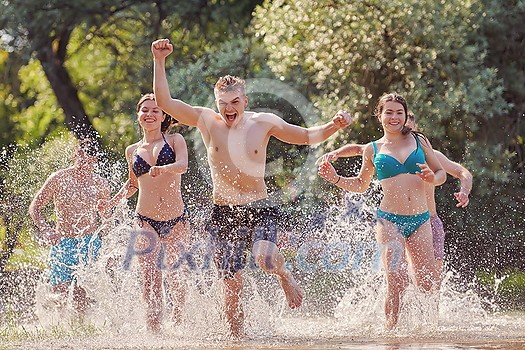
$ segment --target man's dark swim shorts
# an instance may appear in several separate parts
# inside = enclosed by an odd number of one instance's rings
[[[243,205],[214,205],[212,211],[211,218],[206,227],[206,229],[212,240],[215,246],[214,262],[222,277],[226,279],[231,279],[237,271],[242,270],[246,265],[248,254],[255,242],[261,240],[265,240],[277,243],[277,229],[278,209],[274,206],[268,206],[268,201],[263,200]]]

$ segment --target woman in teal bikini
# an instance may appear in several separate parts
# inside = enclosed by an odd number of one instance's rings
[[[186,172],[188,163],[187,147],[184,138],[179,134],[165,134],[174,120],[159,108],[152,93],[142,96],[137,105],[137,118],[143,132],[142,140],[127,147],[126,154],[129,170],[129,179],[115,196],[109,201],[99,203],[99,210],[104,210],[139,191],[135,216],[137,232],[135,251],[152,251],[138,257],[143,277],[143,297],[147,305],[147,325],[149,330],[156,333],[160,331],[163,311],[162,272],[158,263],[159,257],[164,257],[163,265],[166,270],[171,295],[174,299],[173,317],[176,322],[180,320],[181,307],[184,300],[184,291],[174,267],[178,259],[180,242],[184,242],[190,237],[186,211],[181,194],[181,175]]]
[[[366,145],[363,153],[362,166],[359,175],[355,177],[343,177],[337,174],[335,168],[326,160],[319,165],[319,176],[345,190],[355,192],[364,192],[369,186],[375,171],[383,191],[383,198],[377,211],[376,238],[382,250],[382,261],[386,273],[387,291],[385,303],[386,329],[392,329],[397,324],[401,297],[409,282],[407,270],[407,257],[413,267],[416,285],[424,291],[432,291],[437,287],[438,273],[435,267],[431,227],[429,221],[430,216],[425,194],[425,182],[439,185],[445,182],[446,174],[439,163],[427,138],[421,134],[412,131],[405,126],[408,108],[404,98],[394,93],[384,94],[379,100],[375,110],[385,132],[382,138]]]

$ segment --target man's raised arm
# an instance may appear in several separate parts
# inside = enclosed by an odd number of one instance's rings
[[[153,89],[158,106],[181,123],[190,126],[198,126],[199,120],[201,117],[204,108],[194,107],[182,101],[173,98],[172,100],[166,75],[166,64],[165,66],[166,57],[173,52],[173,47],[168,39],[161,39],[153,42],[151,46],[154,61],[153,84]]]

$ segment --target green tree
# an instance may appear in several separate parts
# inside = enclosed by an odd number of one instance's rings
[[[11,87],[10,83],[12,80],[14,75],[13,70],[9,70],[9,67],[14,65],[8,63],[9,59],[14,57],[14,55],[9,55],[5,50],[0,50],[0,74],[3,78],[0,82],[0,98],[3,102],[0,106],[0,145],[6,145],[11,143],[16,139],[15,122],[10,117],[17,112],[17,102],[15,97],[11,93]]]
[[[2,276],[16,245],[21,247],[34,245],[35,241],[33,237],[33,224],[27,212],[34,194],[42,185],[49,175],[60,168],[64,168],[72,163],[72,152],[74,141],[73,135],[65,135],[65,137],[55,139],[45,143],[43,147],[36,150],[26,146],[21,146],[10,152],[14,155],[10,157],[5,153],[0,155],[0,161],[2,165],[0,169],[0,176],[3,180],[1,188],[0,205],[0,225],[1,229],[0,252],[0,277]],[[51,211],[47,212],[51,217]],[[24,240],[19,239],[24,236]]]
[[[442,141],[436,141],[438,147],[452,148],[457,160],[461,159],[467,142],[474,135],[487,137],[491,134],[479,129],[479,124],[501,114],[508,106],[501,97],[503,89],[497,78],[495,69],[485,67],[483,59],[485,53],[479,45],[469,42],[470,33],[479,29],[479,11],[473,2],[456,0],[447,2],[421,1],[329,1],[296,0],[267,2],[255,12],[254,30],[268,48],[271,68],[278,74],[292,80],[298,70],[307,78],[299,83],[311,82],[307,89],[321,110],[329,114],[343,107],[361,116],[362,124],[370,120],[374,104],[382,93],[395,90],[406,96],[421,125],[431,127],[433,135]]]
[[[42,91],[21,92],[18,81],[26,78],[17,76],[20,67],[30,63],[35,70],[34,60],[40,64],[42,72],[49,84],[54,100],[45,99],[47,111],[41,111],[43,103],[37,103],[33,112],[40,115],[53,113],[56,119],[42,118],[26,137],[37,138],[40,145],[50,132],[64,124],[79,135],[92,134],[96,128],[110,144],[130,141],[128,137],[123,140],[117,136],[123,134],[135,134],[131,124],[135,101],[140,94],[151,90],[151,62],[149,48],[151,41],[159,37],[171,37],[176,46],[175,55],[178,61],[192,62],[211,47],[218,47],[220,43],[242,33],[250,19],[252,10],[259,1],[250,0],[238,1],[191,0],[183,2],[175,2],[163,0],[149,1],[109,1],[91,0],[76,4],[63,0],[44,1],[40,0],[10,0],[0,3],[0,25],[2,35],[0,41],[8,56],[6,68],[15,77],[8,84],[10,94],[21,101],[16,104],[21,115],[27,106],[34,105]]]
[[[496,251],[510,251],[504,247],[522,246],[525,239],[523,229],[523,191],[513,185],[517,179],[514,170],[521,167],[520,162],[508,163],[514,153],[522,152],[511,144],[522,144],[522,102],[523,85],[518,78],[523,72],[523,49],[521,24],[523,20],[523,1],[447,1],[392,1],[366,0],[346,1],[283,0],[267,1],[254,13],[253,31],[269,51],[269,66],[279,76],[302,88],[324,114],[330,114],[343,107],[358,115],[361,121],[343,136],[347,141],[367,142],[379,135],[377,121],[372,115],[374,104],[383,92],[396,91],[406,96],[422,130],[431,138],[434,147],[443,151],[452,159],[463,163],[475,174],[473,198],[469,208],[461,211],[454,207],[450,195],[457,185],[449,183],[438,194],[438,208],[443,208],[447,226],[451,231],[450,242],[458,242],[451,258],[453,264],[471,269],[496,267],[495,260],[501,258],[517,267],[516,260],[492,253]],[[325,145],[331,149],[340,138]],[[519,210],[507,210],[511,202]],[[493,236],[505,237],[501,244]]]
[[[91,121],[87,116],[78,96],[78,90],[73,81],[70,74],[65,65],[68,55],[67,49],[73,31],[82,22],[81,12],[86,10],[100,13],[102,2],[93,1],[75,6],[63,1],[19,1],[15,0],[2,2],[2,16],[0,20],[3,30],[5,44],[12,49],[19,49],[24,52],[28,60],[33,53],[40,62],[47,78],[66,117],[66,123],[70,129],[75,131],[78,135],[83,137],[95,134]],[[99,16],[104,21],[106,16]]]
[[[9,168],[3,168],[0,198],[7,207],[14,197],[13,186],[6,186],[8,180],[20,173],[10,172],[11,158],[17,159],[30,151],[9,145],[14,142],[34,148],[63,134],[65,126],[81,137],[97,129],[113,158],[121,159],[125,146],[137,140],[138,134],[135,124],[135,105],[141,93],[150,92],[152,84],[150,42],[159,37],[171,37],[175,45],[175,59],[178,64],[191,64],[208,51],[216,57],[223,42],[244,35],[244,28],[249,22],[252,10],[259,1],[207,0],[191,0],[183,2],[163,1],[103,1],[91,0],[81,3],[73,3],[69,1],[10,0],[0,3],[0,71],[5,78],[0,85],[0,97],[5,102],[0,111],[0,129],[4,151],[1,162]],[[20,204],[20,210],[3,212],[10,222],[27,222],[27,208]],[[0,225],[4,231],[5,242],[16,242],[18,229],[4,220]],[[193,87],[186,84],[186,91],[191,91]],[[28,188],[31,196],[35,191]],[[55,141],[50,147],[58,146]]]
[[[503,1],[489,0],[484,0],[485,9],[480,29],[483,41],[487,49],[485,60],[487,66],[496,67],[498,77],[503,81],[504,89],[503,96],[511,105],[510,109],[502,123],[491,131],[498,131],[499,138],[506,140],[510,146],[510,150],[514,152],[512,162],[514,167],[521,175],[518,180],[523,184],[525,169],[525,125],[524,121],[525,109],[525,69],[525,28],[522,24],[525,20],[525,0],[507,0]]]

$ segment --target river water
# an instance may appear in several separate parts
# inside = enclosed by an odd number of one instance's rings
[[[100,257],[88,267],[79,271],[78,279],[95,301],[81,322],[70,309],[66,300],[57,299],[48,289],[45,270],[36,281],[30,316],[21,319],[3,317],[4,323],[0,328],[0,349],[499,349],[525,349],[525,313],[501,312],[490,300],[480,297],[474,281],[467,281],[447,268],[440,292],[433,295],[423,294],[411,287],[404,296],[399,326],[393,331],[384,331],[382,309],[385,287],[367,208],[363,203],[351,200],[345,210],[332,208],[323,227],[306,235],[301,232],[282,232],[280,246],[305,293],[304,305],[298,310],[288,310],[283,294],[274,278],[265,274],[252,265],[245,271],[246,281],[243,302],[246,318],[246,337],[239,341],[229,338],[222,310],[222,291],[210,258],[209,243],[196,218],[193,241],[186,247],[178,268],[185,267],[179,278],[185,281],[187,296],[182,323],[175,325],[166,320],[162,335],[153,335],[146,332],[137,262],[129,243],[133,234],[129,210],[124,206],[118,210],[103,239],[104,243]],[[3,311],[9,311],[4,300]],[[167,308],[170,299],[166,294]],[[46,260],[45,253],[40,258]]]

